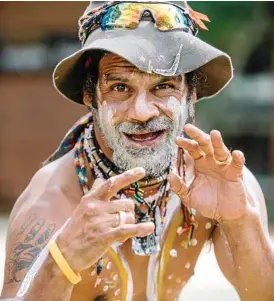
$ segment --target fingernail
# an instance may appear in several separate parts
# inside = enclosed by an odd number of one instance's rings
[[[128,172],[130,172],[134,175],[138,175],[136,176],[140,175],[140,176],[145,174],[145,172],[144,168],[140,167],[136,167],[138,168],[135,168],[130,171]]]

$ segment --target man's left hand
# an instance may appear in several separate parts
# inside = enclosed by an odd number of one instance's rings
[[[220,132],[215,130],[211,131],[210,135],[204,132],[193,125],[187,124],[185,127],[185,132],[191,139],[181,138],[177,138],[176,142],[179,147],[187,151],[194,160],[195,178],[189,187],[178,174],[174,172],[170,174],[168,179],[172,189],[181,199],[188,208],[192,208],[196,210],[205,217],[219,221],[237,219],[244,215],[248,210],[249,206],[248,197],[243,180],[243,170],[245,162],[244,154],[240,151],[236,150],[231,153],[223,142]]]

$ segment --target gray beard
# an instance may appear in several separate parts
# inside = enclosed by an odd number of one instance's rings
[[[175,142],[176,137],[183,135],[183,127],[187,118],[186,110],[182,108],[180,109],[180,113],[177,113],[174,122],[164,115],[153,119],[145,123],[134,123],[124,122],[115,127],[111,126],[110,120],[106,121],[102,115],[102,108],[97,109],[92,109],[93,116],[98,127],[103,136],[104,141],[109,148],[113,150],[113,163],[121,170],[125,171],[137,167],[143,167],[146,172],[146,176],[151,177],[158,177],[162,175],[172,168],[176,167],[177,150],[177,146]],[[146,131],[157,131],[167,129],[166,137],[157,147],[145,148],[129,146],[126,138],[123,132],[128,134]]]

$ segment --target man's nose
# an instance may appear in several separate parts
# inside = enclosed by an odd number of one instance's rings
[[[146,94],[145,93],[141,93],[136,96],[136,97],[130,104],[130,106],[128,110],[128,116],[127,116],[130,121],[141,122],[145,122],[151,119],[160,115],[159,109],[155,105],[153,102],[149,101]]]

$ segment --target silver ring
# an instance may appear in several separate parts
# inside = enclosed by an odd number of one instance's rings
[[[125,224],[126,224],[126,212],[124,211],[118,211],[119,219],[119,226]]]

